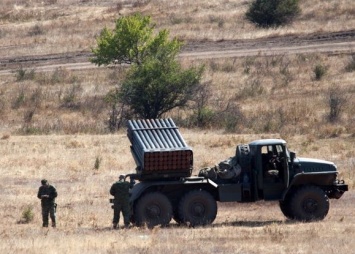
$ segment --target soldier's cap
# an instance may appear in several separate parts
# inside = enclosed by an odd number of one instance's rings
[[[123,180],[125,177],[125,175],[119,175],[119,180]]]
[[[42,179],[41,182],[42,185],[45,185],[49,182],[45,179]]]

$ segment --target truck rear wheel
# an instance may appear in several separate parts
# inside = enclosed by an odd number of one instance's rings
[[[328,213],[329,209],[329,200],[325,192],[320,188],[316,186],[304,186],[296,191],[293,196],[291,200],[291,208],[293,212],[294,219],[301,221],[308,221],[321,220],[325,218]]]
[[[202,190],[192,190],[185,195],[181,200],[179,204],[178,212],[179,218],[182,222],[191,226],[197,226],[211,224],[215,220],[217,213],[217,206],[216,202],[210,193],[206,191]]]
[[[178,212],[174,212],[173,217],[173,219],[176,223],[181,224],[182,222],[182,220],[179,215]]]
[[[150,192],[141,197],[137,202],[135,206],[134,213],[134,220],[137,226],[142,226],[146,224],[149,228],[159,225],[165,226],[169,224],[171,220],[173,212],[172,205],[167,196],[160,192]]]

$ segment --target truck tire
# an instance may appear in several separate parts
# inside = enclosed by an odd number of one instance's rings
[[[305,222],[312,221],[321,220],[325,218],[328,213],[329,209],[329,200],[325,192],[320,188],[316,186],[308,185],[310,186],[305,186],[298,189],[293,195],[291,201],[291,210],[293,211],[294,219],[301,221],[307,221]]]
[[[178,224],[182,224],[183,222],[179,215],[178,206],[180,202],[179,200],[176,200],[172,202],[174,204],[173,209],[173,220]]]
[[[192,190],[183,196],[179,204],[178,211],[178,215],[182,222],[192,227],[210,224],[215,220],[217,213],[217,205],[215,200],[211,194],[206,191],[202,190]]]
[[[295,191],[291,190],[287,194],[284,200],[280,200],[279,203],[280,209],[286,218],[291,219],[289,220],[294,220],[294,215],[291,206],[291,199]]]
[[[134,220],[136,225],[139,226],[147,225],[147,227],[151,228],[158,225],[165,226],[169,224],[171,220],[173,213],[172,205],[167,196],[160,192],[150,192],[141,197],[137,202],[135,206],[134,213]]]
[[[178,224],[182,224],[183,222],[181,218],[180,217],[178,212],[174,212],[173,216],[173,220]]]
[[[280,208],[285,217],[292,220],[294,219],[294,215],[291,208],[291,204],[290,199],[286,199],[284,200],[280,200],[279,203]]]

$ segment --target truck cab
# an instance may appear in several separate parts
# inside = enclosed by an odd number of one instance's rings
[[[288,192],[303,185],[313,185],[320,186],[332,198],[340,198],[343,193],[347,190],[347,186],[337,180],[338,173],[336,165],[331,162],[323,160],[304,158],[297,158],[295,153],[288,150],[286,141],[281,139],[264,139],[254,141],[246,145],[237,146],[237,150],[236,155],[245,175],[250,178],[253,192],[251,201],[262,200],[283,200]]]
[[[254,141],[249,144],[251,160],[250,159],[252,174],[254,174],[255,188],[255,199],[274,200],[278,200],[282,199],[283,192],[289,187],[290,170],[292,166],[290,155],[287,149],[285,141],[280,139],[266,139]]]

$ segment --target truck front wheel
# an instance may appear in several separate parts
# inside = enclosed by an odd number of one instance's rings
[[[291,205],[291,198],[292,198],[294,194],[294,190],[290,190],[287,194],[284,200],[280,200],[279,203],[280,208],[285,217],[292,220],[295,219],[294,216]]]
[[[206,191],[202,190],[192,190],[182,197],[181,202],[180,200],[178,211],[179,217],[183,223],[187,224],[191,226],[197,226],[211,224],[215,220],[217,213],[217,206],[216,202],[211,194]]]
[[[292,220],[293,218],[294,220],[294,216],[291,208],[290,201],[289,199],[287,199],[279,201],[279,205],[281,210],[285,217],[287,217],[287,218]]]
[[[150,192],[141,197],[137,202],[135,206],[134,213],[134,220],[137,226],[141,226],[146,225],[150,228],[155,227],[153,226],[160,225],[165,226],[169,224],[173,214],[173,211],[171,203],[167,197],[167,196],[160,192]]]
[[[328,213],[329,209],[329,200],[325,192],[320,188],[316,186],[304,186],[296,191],[293,196],[291,200],[291,209],[293,213],[295,219],[301,221],[308,221],[321,220],[325,218]]]

